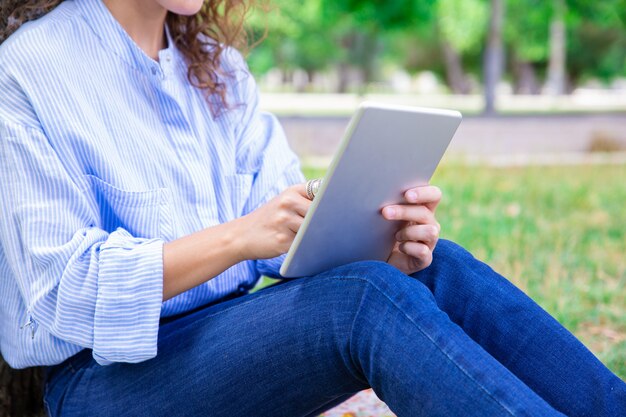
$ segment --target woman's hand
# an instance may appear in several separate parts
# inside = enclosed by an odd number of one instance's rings
[[[250,259],[271,258],[287,252],[296,234],[311,203],[306,197],[305,184],[299,184],[291,187],[253,212],[230,222],[207,228],[165,244],[163,251],[163,266],[164,270],[163,287],[163,301],[167,300],[211,279],[239,262]]]
[[[411,274],[426,268],[431,264],[433,251],[439,238],[440,226],[435,217],[435,211],[442,197],[442,192],[437,186],[423,186],[408,190],[404,195],[407,204],[393,205],[384,207],[382,213],[385,218],[391,220],[399,220],[407,222],[396,234],[396,243],[389,257],[387,262],[407,274]]]
[[[241,234],[241,240],[242,244],[240,248],[242,260],[272,258],[287,252],[297,233],[310,206],[311,202],[306,196],[305,184],[298,184],[288,188],[270,201],[247,215],[237,220]]]

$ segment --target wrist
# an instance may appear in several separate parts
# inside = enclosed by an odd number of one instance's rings
[[[242,262],[253,258],[249,251],[250,246],[248,240],[248,232],[249,228],[246,226],[245,215],[244,217],[238,218],[226,224],[229,226],[229,230],[226,234],[227,238],[226,239],[234,255],[238,262]]]

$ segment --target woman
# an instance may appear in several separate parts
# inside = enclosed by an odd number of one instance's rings
[[[290,280],[247,295],[261,274],[274,276],[310,204],[296,158],[289,149],[276,118],[258,111],[256,87],[241,57],[232,47],[242,39],[241,20],[247,6],[240,1],[162,0],[6,1],[2,11],[10,37],[0,46],[0,144],[2,208],[0,235],[1,355],[15,368],[48,365],[45,401],[50,416],[106,415],[315,416],[370,385],[398,416],[507,415],[557,416],[626,415],[626,388],[582,344],[515,287],[452,242],[438,241],[439,227],[434,214],[442,194],[434,186],[408,190],[405,204],[384,208],[385,218],[406,221],[387,263],[363,262],[339,267],[314,277]]]

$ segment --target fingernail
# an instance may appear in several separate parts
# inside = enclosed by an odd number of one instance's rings
[[[395,217],[396,211],[395,209],[391,207],[387,207],[386,209],[385,207],[385,213],[386,217],[391,218]]]
[[[416,201],[417,199],[417,194],[413,191],[409,191],[406,196],[409,201]]]

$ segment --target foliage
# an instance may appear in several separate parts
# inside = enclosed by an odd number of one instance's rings
[[[570,0],[569,27],[569,32],[570,43],[568,49],[568,57],[570,72],[573,78],[595,77],[608,81],[617,75],[626,76],[626,10],[626,1],[620,0],[599,0],[592,2],[581,0]]]
[[[339,59],[342,52],[334,42],[335,40],[331,34],[338,29],[338,24],[332,25],[330,21],[322,18],[323,13],[321,0],[309,0],[305,2],[295,2],[287,0],[275,0],[269,12],[257,11],[250,19],[250,26],[257,35],[267,30],[269,36],[256,48],[250,58],[250,68],[257,73],[264,73],[275,66],[285,70],[292,70],[296,68],[312,71],[325,69],[330,63]]]
[[[257,13],[250,22],[251,30],[259,35],[267,27],[269,36],[250,56],[251,67],[258,76],[273,68],[278,68],[288,75],[298,67],[310,73],[339,71],[348,67],[362,71],[366,82],[381,80],[381,65],[410,71],[429,69],[443,77],[448,64],[441,53],[442,41],[447,42],[461,58],[463,69],[480,79],[490,5],[488,0],[310,0],[304,2],[294,2],[287,0],[273,0],[273,9],[267,14]],[[575,83],[593,77],[609,81],[617,77],[626,77],[626,0],[565,0],[566,48],[568,78]],[[550,25],[555,16],[555,0],[506,0],[505,11],[504,40],[509,63],[520,62],[530,63],[540,77],[545,72],[550,54]],[[516,77],[512,65],[507,71],[507,78]]]
[[[436,4],[437,20],[438,26],[443,38],[445,38],[459,53],[474,53],[479,52],[481,47],[488,21],[488,6],[484,0],[438,0]]]
[[[400,28],[407,28],[413,26],[418,25],[422,22],[432,18],[432,6],[436,0],[388,0],[384,1],[368,0],[323,0],[324,7],[328,12],[326,17],[349,15],[361,29],[377,31],[381,29],[390,30],[396,30]]]
[[[552,16],[552,9],[551,2],[543,0],[509,0],[507,3],[507,15],[509,16],[505,30],[505,38],[514,51],[518,59],[529,62],[543,62],[547,61],[549,54],[549,23]]]

